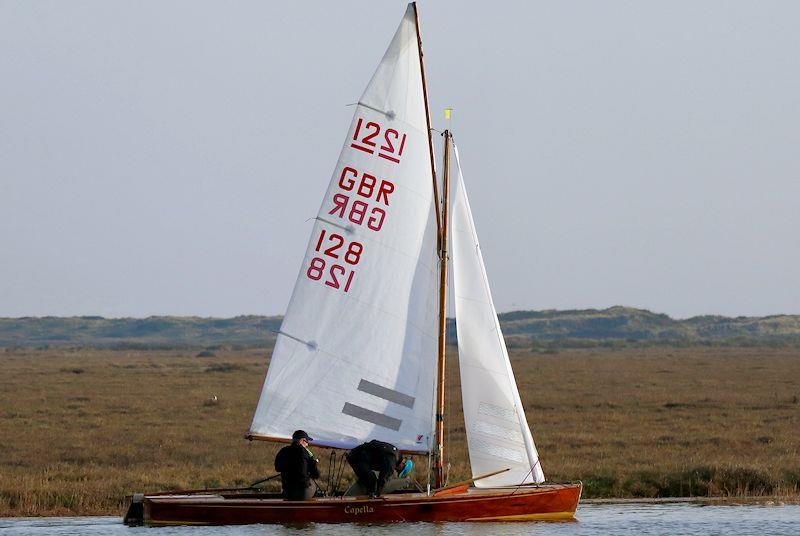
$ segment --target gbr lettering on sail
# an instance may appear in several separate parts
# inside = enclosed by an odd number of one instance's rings
[[[367,164],[359,166],[345,166],[339,175],[336,190],[331,198],[331,203],[325,212],[327,217],[343,228],[358,226],[368,232],[380,233],[389,216],[391,195],[396,188],[392,180],[373,171],[368,163],[374,160],[366,159]],[[349,292],[355,283],[359,264],[367,253],[362,242],[348,239],[345,232],[340,233],[320,228],[314,249],[316,255],[312,257],[306,270],[307,277],[335,290]],[[376,121],[358,117],[349,144],[349,148],[397,165],[401,163],[407,135],[393,128],[388,128]]]

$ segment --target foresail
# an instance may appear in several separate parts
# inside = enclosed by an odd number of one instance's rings
[[[314,226],[294,291],[279,334],[250,431],[252,437],[288,439],[295,429],[305,429],[318,445],[349,448],[372,438],[387,441],[406,451],[428,452],[431,440],[435,375],[438,258],[436,252],[437,223],[434,210],[432,170],[414,8],[410,5],[381,62],[361,98]]]
[[[453,280],[463,407],[470,460],[473,477],[507,468],[511,471],[474,482],[476,486],[487,487],[544,481],[544,477],[522,405],[493,302],[461,171],[457,149],[455,149],[456,173],[451,200],[451,219]]]

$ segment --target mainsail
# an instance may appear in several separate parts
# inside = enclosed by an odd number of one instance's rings
[[[474,476],[506,468],[510,471],[474,482],[477,487],[488,487],[545,481],[521,401],[492,298],[460,166],[457,150],[454,146],[456,171],[451,204],[451,232],[455,305],[463,408],[471,468]]]
[[[337,164],[313,228],[307,250],[278,337],[249,434],[252,438],[287,440],[296,428],[306,429],[318,445],[349,448],[372,438],[390,442],[403,450],[421,452],[431,450],[435,374],[438,260],[436,251],[437,229],[427,123],[414,6],[410,5],[372,79],[360,99]]]

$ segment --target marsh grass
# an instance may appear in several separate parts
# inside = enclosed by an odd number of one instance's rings
[[[270,474],[277,445],[243,440],[255,407],[267,365],[268,349],[215,350],[216,358],[196,358],[197,350],[124,351],[83,349],[45,350],[14,349],[0,355],[0,516],[95,514],[121,514],[124,496],[136,491],[243,486]],[[557,354],[512,350],[512,360],[525,407],[548,479],[555,481],[584,480],[587,497],[620,497],[798,495],[800,472],[797,432],[800,427],[800,350],[789,348],[697,348],[559,349]],[[466,477],[469,472],[455,358],[448,365],[447,449],[450,481]],[[425,460],[417,460],[417,477],[424,477]],[[316,450],[326,467],[331,451]]]

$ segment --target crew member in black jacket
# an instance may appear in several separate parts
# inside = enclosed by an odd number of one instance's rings
[[[313,480],[320,477],[317,466],[318,462],[307,447],[312,440],[304,430],[296,430],[292,436],[292,444],[281,449],[275,459],[275,468],[281,475],[283,495],[286,500],[300,500],[312,498],[316,491]]]
[[[406,466],[406,458],[400,456],[399,451],[394,445],[376,440],[356,446],[348,453],[347,460],[357,477],[359,482],[368,492],[371,497],[380,496],[393,471],[401,472]],[[373,471],[380,471],[377,479]]]

